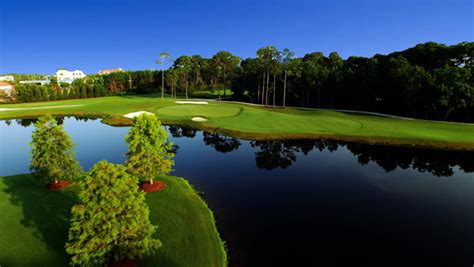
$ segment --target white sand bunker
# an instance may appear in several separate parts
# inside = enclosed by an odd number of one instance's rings
[[[122,116],[129,118],[133,118],[138,116],[142,114],[149,114],[153,115],[155,114],[150,112],[144,111],[139,111],[137,112],[129,113]]]
[[[191,104],[202,105],[206,105],[209,103],[205,101],[177,101],[174,103],[181,104]]]
[[[201,117],[194,117],[190,120],[197,122],[203,122],[208,121],[208,119]]]

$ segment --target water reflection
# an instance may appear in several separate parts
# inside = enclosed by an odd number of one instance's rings
[[[221,134],[217,133],[203,132],[203,141],[205,145],[213,147],[216,151],[223,153],[226,153],[231,152],[238,149],[239,148],[241,144],[239,140],[235,138]]]
[[[358,163],[363,166],[373,162],[387,172],[391,172],[398,168],[405,169],[412,169],[422,172],[426,172],[439,177],[448,177],[454,174],[453,168],[457,166],[467,173],[474,172],[474,152],[466,151],[452,151],[376,145],[326,140],[280,140],[250,141],[251,147],[258,149],[255,153],[255,160],[257,168],[268,170],[279,168],[285,169],[291,166],[298,158],[298,152],[306,156],[314,150],[334,152],[343,147],[347,148],[357,159]],[[207,146],[211,146],[216,151],[222,153],[229,153],[238,150],[242,142],[233,137],[217,133],[203,132],[203,143]],[[168,126],[167,128],[173,138],[195,138],[198,132],[196,128],[177,126]],[[56,116],[58,123],[62,124],[65,118],[73,118],[77,121],[97,120],[98,117]],[[29,127],[36,122],[37,118],[25,118],[13,120],[22,127]],[[173,148],[174,154],[178,152],[179,146],[175,144]],[[11,126],[12,120],[5,120],[6,125]]]
[[[420,172],[428,172],[435,176],[442,177],[448,177],[454,174],[453,167],[458,166],[462,170],[468,173],[474,172],[474,152],[466,151],[452,151],[429,149],[375,145],[327,140],[267,140],[265,141],[250,141],[251,146],[258,149],[255,153],[255,158],[256,166],[261,169],[270,170],[277,168],[287,168],[293,164],[297,159],[297,154],[300,152],[307,156],[312,150],[335,152],[340,148],[344,147],[354,155],[360,165],[366,165],[371,162],[375,163],[387,172],[394,171],[396,168],[407,169],[411,168]],[[241,144],[238,139],[218,133],[203,132],[203,141],[205,145],[213,147],[218,152],[225,153],[236,151]],[[196,129],[174,126],[170,126],[170,133],[175,137],[194,137],[196,134]]]
[[[422,149],[403,147],[398,147],[353,143],[323,140],[291,140],[281,141],[274,140],[270,141],[251,141],[252,146],[257,147],[261,150],[255,153],[257,167],[269,170],[276,168],[286,168],[296,161],[296,153],[301,152],[306,155],[314,149],[321,151],[326,150],[330,152],[337,151],[340,147],[345,147],[356,157],[359,164],[365,165],[372,161],[384,169],[387,173],[394,170],[398,167],[402,169],[414,169],[420,172],[428,172],[439,177],[443,176],[446,177],[454,175],[453,167],[458,166],[462,170],[466,172],[474,172],[474,152],[464,151],[448,151],[429,149]]]
[[[261,150],[256,152],[255,153],[256,166],[261,169],[271,170],[279,167],[282,168],[286,168],[290,166],[296,159],[296,154],[300,149],[295,145],[291,144],[291,141],[285,141],[271,140],[269,141],[251,141],[251,147],[257,147]]]
[[[167,125],[171,140],[179,150],[173,175],[184,177],[200,191],[205,193],[204,198],[216,215],[219,231],[228,245],[231,266],[404,266],[408,261],[410,266],[467,266],[474,261],[470,248],[474,247],[474,212],[474,179],[473,152],[447,151],[381,146],[323,140],[291,140],[249,141],[213,133],[207,133],[194,129]],[[76,144],[77,159],[86,170],[102,158],[114,163],[124,163],[127,146],[124,138],[128,131],[127,127],[113,127],[97,121],[85,122],[70,118],[64,120],[64,127]],[[9,175],[28,172],[30,142],[33,129],[32,122],[11,120],[0,124],[0,175]],[[446,179],[433,179],[434,175],[452,178]],[[454,258],[459,264],[452,264]]]
[[[420,172],[427,172],[439,177],[446,177],[454,175],[453,167],[458,166],[462,170],[468,173],[474,171],[474,152],[464,151],[448,151],[428,149],[419,149],[403,147],[392,147],[372,145],[352,143],[348,143],[346,146],[351,153],[357,157],[358,161],[361,165],[365,165],[370,162],[374,162],[381,167],[387,172],[393,171],[398,167],[404,169],[412,168]]]
[[[172,125],[168,127],[168,130],[172,136],[173,137],[178,138],[185,137],[190,138],[194,138],[196,135],[197,131],[198,130],[190,127],[174,126]]]
[[[87,116],[88,117],[74,116],[65,116],[57,115],[55,116],[54,116],[58,124],[60,125],[64,123],[65,118],[73,118],[77,121],[83,121],[85,122],[90,121],[94,121],[98,119],[99,119],[99,117]],[[20,126],[27,127],[31,126],[35,123],[37,122],[38,118],[22,118],[20,119],[15,119],[14,121]],[[4,120],[4,121],[7,126],[11,126],[12,120]]]

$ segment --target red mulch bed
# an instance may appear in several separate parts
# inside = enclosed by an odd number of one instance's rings
[[[137,264],[138,260],[136,259],[132,260],[127,258],[124,258],[124,259],[118,262],[115,262],[115,260],[111,259],[109,262],[108,266],[111,267],[133,267],[137,266]]]
[[[54,183],[49,184],[49,190],[54,191],[64,188],[70,185],[71,184],[69,181],[61,180],[60,180],[56,183],[52,182]]]
[[[148,183],[150,182],[145,182],[140,185],[140,189],[144,192],[154,192],[159,191],[165,188],[166,186],[166,184],[160,181],[154,181],[153,184]]]

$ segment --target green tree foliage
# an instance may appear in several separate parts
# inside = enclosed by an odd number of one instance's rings
[[[229,85],[229,81],[231,81],[234,77],[235,72],[241,60],[239,57],[233,55],[229,52],[225,51],[221,51],[214,55],[211,59],[211,65],[214,70],[215,78],[216,76],[216,81],[220,82],[223,86],[224,90],[224,99],[226,96],[226,89]],[[220,90],[218,90],[218,96],[220,99]]]
[[[59,83],[57,77],[53,76],[52,78],[51,76],[50,83],[53,87],[54,86],[59,86]]]
[[[188,92],[190,81],[190,77],[192,77],[193,63],[190,57],[188,56],[180,56],[175,60],[173,68],[175,68],[177,72],[178,76],[178,85],[180,88],[184,88],[186,99],[188,99]]]
[[[34,173],[40,183],[44,184],[48,184],[54,181],[56,183],[60,180],[72,180],[76,178],[80,170],[78,162],[74,160],[74,151],[73,153],[74,144],[61,125],[58,125],[55,119],[49,115],[40,118],[35,124],[36,129],[33,132],[31,145],[32,149],[32,160],[30,164],[30,168]]]
[[[200,86],[203,82],[202,78],[201,69],[205,68],[205,66],[204,66],[207,62],[201,56],[197,55],[192,55],[194,56],[191,56],[193,81],[192,83],[192,87],[194,90],[198,90]]]
[[[285,71],[279,73],[276,67],[277,84],[282,83],[285,90],[286,83],[287,94],[277,94],[277,105],[287,104],[294,106],[301,106],[372,111],[429,119],[440,119],[466,121],[474,120],[473,81],[473,70],[474,42],[469,42],[448,46],[431,42],[418,45],[406,50],[385,55],[378,54],[370,58],[358,57],[350,57],[344,60],[334,51],[327,57],[321,53],[310,53],[298,58],[294,58],[289,65],[292,75],[286,75],[287,80],[285,84]],[[245,59],[236,71],[236,76],[232,84],[235,97],[240,100],[264,104],[268,104],[269,78],[275,74],[271,67],[275,64],[272,56],[275,50],[271,45],[258,50],[256,58]],[[286,70],[288,66],[282,59],[282,51],[278,63],[281,69]]]
[[[260,48],[257,52],[257,58],[259,61],[261,69],[263,73],[262,84],[261,100],[261,104],[268,105],[269,92],[270,76],[275,74],[277,68],[278,62],[278,56],[279,52],[275,47],[271,46],[265,46],[267,47]]]
[[[33,90],[31,86],[29,85],[24,84],[20,84],[16,86],[17,101],[20,102],[34,102],[33,94]]]
[[[287,81],[288,73],[292,74],[291,73],[291,66],[295,56],[293,52],[292,52],[287,48],[286,48],[281,52],[279,54],[279,62],[281,65],[284,72],[284,78],[283,99],[283,107],[287,106],[286,105],[286,95]]]
[[[176,94],[177,82],[179,78],[179,74],[177,70],[175,69],[171,69],[166,72],[166,81],[168,85],[171,89],[171,93],[172,97],[176,98]]]
[[[167,175],[172,169],[174,162],[172,159],[175,155],[171,152],[172,144],[168,142],[168,134],[165,129],[161,126],[161,123],[155,115],[142,114],[134,119],[133,125],[130,129],[126,139],[128,144],[128,148],[126,165],[130,173],[137,176],[143,180],[147,180],[153,183],[153,179],[159,175]]]
[[[65,245],[67,253],[71,255],[71,266],[104,266],[111,260],[119,261],[125,258],[132,259],[140,258],[153,252],[161,246],[161,241],[152,237],[157,227],[151,224],[149,218],[149,210],[145,200],[145,193],[139,191],[138,179],[127,172],[125,166],[112,164],[105,161],[101,161],[93,166],[81,184],[83,189],[79,195],[80,204],[73,206],[71,224],[69,232],[69,242]]]

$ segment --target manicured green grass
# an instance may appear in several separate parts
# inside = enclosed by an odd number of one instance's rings
[[[182,105],[170,106],[164,107],[156,110],[157,114],[161,117],[173,117],[177,118],[186,117],[190,114],[193,116],[198,116],[214,118],[230,117],[238,115],[241,111],[241,108],[237,107],[221,106],[195,105],[191,104],[192,105],[180,104]]]
[[[18,175],[0,178],[0,265],[5,267],[12,266],[67,266],[69,259],[64,249],[64,245],[67,239],[71,207],[77,202],[78,186],[70,187],[60,191],[52,192],[33,183],[31,175]],[[156,236],[162,241],[163,246],[155,255],[145,258],[139,266],[226,266],[226,253],[222,242],[216,229],[213,215],[204,202],[184,179],[176,177],[165,177],[160,179],[166,183],[167,187],[161,191],[147,194],[146,199],[150,209],[150,218],[152,223],[159,226]]]
[[[267,108],[244,104],[214,101],[210,101],[208,105],[176,104],[174,100],[148,96],[115,96],[101,98],[34,103],[7,105],[1,105],[0,108],[33,108],[33,109],[0,111],[0,119],[36,116],[48,113],[59,114],[84,115],[90,114],[103,115],[122,115],[132,112],[143,110],[156,113],[163,122],[173,124],[184,124],[234,135],[238,137],[263,139],[270,138],[323,138],[383,144],[419,146],[456,149],[474,149],[474,124],[467,124],[394,118],[366,115],[344,113],[330,110],[307,110],[292,108],[283,109],[279,108]],[[209,121],[199,123],[190,121],[193,116],[205,116]],[[62,105],[82,105],[70,107],[34,109],[39,107],[61,106]]]
[[[220,92],[216,89],[214,90],[206,90],[196,91],[192,92],[191,96],[198,98],[209,98],[209,99],[218,97],[219,94],[219,92],[221,97],[224,97],[224,90],[222,89],[221,88]],[[226,97],[229,97],[233,95],[233,91],[230,89],[225,89]]]

